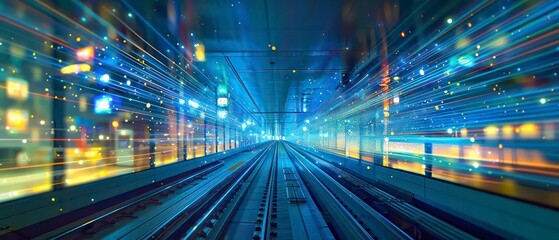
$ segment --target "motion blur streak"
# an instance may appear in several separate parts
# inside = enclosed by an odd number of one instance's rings
[[[322,104],[322,111],[309,124],[301,123],[288,138],[301,144],[313,146],[339,154],[374,162],[386,166],[425,175],[555,208],[559,208],[559,155],[557,134],[559,130],[558,76],[559,52],[559,1],[483,1],[455,4],[463,7],[432,12],[434,2],[427,2],[393,26],[385,26],[388,34],[377,46],[377,51],[387,53],[382,62],[364,59],[350,79],[355,82],[348,90]]]

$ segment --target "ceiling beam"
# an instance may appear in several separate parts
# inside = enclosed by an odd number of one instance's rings
[[[230,57],[270,57],[270,53],[271,54],[276,57],[291,57],[314,56],[344,56],[349,55],[352,51],[344,50],[297,50],[273,51],[269,50],[261,51],[223,51],[215,50],[213,51],[206,51],[205,54],[207,57],[216,56],[221,57],[225,56]]]
[[[250,112],[253,114],[305,114],[310,112],[291,111],[293,112],[285,111],[268,112],[262,112],[258,111],[260,112]]]
[[[248,96],[256,108],[259,112],[261,111],[257,104],[256,103],[253,97],[250,93],[243,81],[240,77],[237,71],[230,61],[229,57],[226,56],[225,59],[231,69],[244,90],[245,90],[245,92]]]
[[[275,69],[237,69],[238,72],[241,73],[264,72],[293,72],[293,70],[297,72],[339,72],[346,71],[346,69],[340,68],[333,68],[311,69],[277,69],[273,68]]]

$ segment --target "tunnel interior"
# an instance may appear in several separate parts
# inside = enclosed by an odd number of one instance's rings
[[[413,224],[403,215],[390,215],[394,210],[387,199],[365,189],[376,188],[471,234],[476,238],[536,238],[559,233],[557,226],[559,203],[559,75],[559,2],[540,0],[503,1],[383,0],[215,1],[183,0],[133,1],[126,0],[24,1],[9,0],[0,2],[0,211],[0,236],[35,236],[27,230],[57,216],[77,222],[78,216],[121,203],[124,192],[156,191],[156,185],[165,185],[207,168],[228,167],[233,175],[262,166],[278,169],[270,172],[272,182],[283,185],[292,170],[304,188],[288,188],[289,201],[301,201],[306,194],[317,202],[309,208],[322,210],[327,227],[334,238],[344,238],[346,229],[328,221],[330,205],[317,201],[327,194],[313,189],[313,176],[305,172],[322,171],[350,189],[361,189],[355,194],[413,238],[440,238],[444,236]],[[28,215],[44,213],[44,219]],[[512,207],[517,213],[505,213]]]

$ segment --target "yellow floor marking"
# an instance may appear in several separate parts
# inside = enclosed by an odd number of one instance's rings
[[[232,171],[239,167],[240,166],[245,163],[245,161],[241,161],[239,162],[228,169],[228,170]]]

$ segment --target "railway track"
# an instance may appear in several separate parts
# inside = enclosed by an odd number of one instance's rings
[[[302,176],[316,200],[320,202],[322,210],[330,216],[329,224],[339,238],[346,239],[413,239],[397,227],[372,208],[314,165],[308,162],[303,155],[294,149],[289,144],[284,144],[292,160],[299,169]]]
[[[374,206],[361,199],[352,187],[345,186],[341,179],[351,183],[377,200],[381,199],[386,206],[398,212],[409,221],[428,234],[414,234],[413,238],[432,237],[447,239],[476,239],[446,223],[427,214],[375,187],[371,184],[334,165],[320,159],[287,143],[276,141],[265,145],[256,151],[232,162],[221,162],[206,166],[186,177],[112,208],[81,223],[45,234],[38,238],[48,239],[242,239],[412,239],[408,232],[403,231],[401,225],[395,224],[387,217],[375,210]]]
[[[398,198],[376,187],[372,184],[335,165],[330,163],[311,153],[303,151],[297,151],[308,160],[307,162],[316,166],[317,168],[322,169],[334,179],[342,184],[348,185],[346,188],[357,195],[361,192],[366,193],[367,199],[371,199],[367,203],[372,206],[381,206],[390,210],[398,215],[397,217],[404,220],[397,223],[400,228],[408,228],[413,227],[411,233],[414,239],[428,239],[432,238],[443,239],[462,239],[469,240],[478,238],[456,227],[433,216],[417,208],[406,201]]]
[[[197,210],[204,207],[207,201],[209,201],[245,172],[251,163],[255,162],[270,148],[270,144],[249,152],[240,153],[235,157],[242,158],[251,158],[233,170],[224,168],[225,164],[221,162],[204,166],[186,177],[170,183],[105,210],[100,214],[84,218],[80,221],[69,224],[63,228],[52,230],[33,238],[44,239],[88,239],[111,238],[119,239],[130,238],[166,238],[177,226],[181,226],[185,221],[194,217]]]

